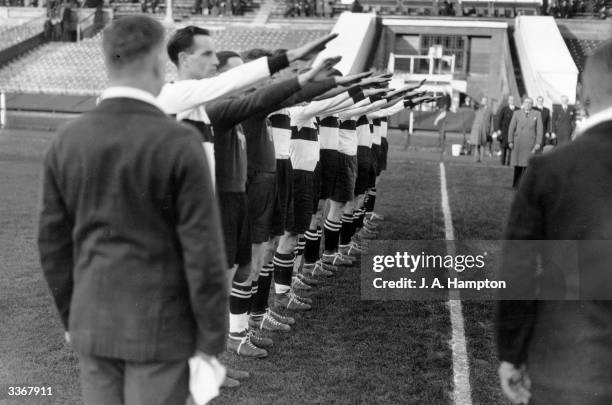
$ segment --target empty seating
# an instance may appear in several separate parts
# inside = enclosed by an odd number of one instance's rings
[[[596,40],[584,40],[576,39],[564,38],[565,42],[576,65],[581,74],[584,68],[584,63],[588,54],[592,51],[604,41]]]
[[[43,18],[38,18],[26,22],[10,19],[0,19],[0,49],[4,49],[10,47],[41,33],[43,30],[45,19]]]
[[[101,49],[101,33],[94,37],[75,43],[48,43],[34,50],[14,61],[0,70],[0,90],[10,92],[34,93],[71,94],[89,95],[98,93],[107,85]],[[212,31],[218,50],[227,50],[242,51],[256,47],[272,49],[281,48],[294,48],[328,33],[322,30],[240,29],[232,29]],[[176,78],[176,68],[168,61],[167,68],[167,80]]]

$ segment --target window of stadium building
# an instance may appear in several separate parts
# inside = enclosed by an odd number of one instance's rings
[[[441,45],[443,49],[443,55],[448,56],[455,55],[455,71],[462,71],[464,67],[464,59],[466,40],[465,36],[453,35],[420,35],[421,41],[420,51],[421,55],[427,56],[429,53],[429,49],[434,45]],[[426,69],[427,67],[428,61],[421,61],[421,69]]]

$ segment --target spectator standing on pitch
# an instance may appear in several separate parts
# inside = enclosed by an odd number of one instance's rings
[[[39,230],[39,249],[43,270],[71,344],[78,354],[84,403],[89,404],[184,404],[188,396],[188,359],[195,355],[210,363],[224,349],[227,332],[227,311],[226,262],[218,210],[206,156],[196,131],[167,117],[155,101],[165,80],[164,30],[160,23],[145,16],[130,16],[115,21],[104,31],[103,48],[110,84],[97,107],[61,129],[45,157],[42,207]]]
[[[498,350],[500,360],[499,375],[503,391],[513,403],[572,405],[606,405],[612,403],[612,304],[610,298],[612,287],[609,270],[612,254],[609,243],[612,238],[612,201],[610,164],[612,152],[612,42],[607,41],[587,59],[583,76],[583,99],[590,99],[589,116],[582,130],[582,135],[575,142],[556,148],[549,153],[533,158],[515,195],[507,225],[501,279],[517,280],[522,288],[518,291],[523,297],[501,295],[501,299],[521,301],[499,301],[497,317]],[[564,301],[544,301],[535,292],[549,286],[541,281],[550,280],[563,291]],[[545,240],[553,249],[536,249],[538,240]],[[575,296],[577,284],[570,282],[577,279],[579,283],[579,295]],[[539,254],[541,266],[535,265]]]
[[[551,118],[551,114],[550,109],[544,106],[544,99],[542,96],[538,96],[536,100],[536,105],[533,110],[539,111],[541,115],[544,136],[543,141],[541,145],[541,150],[545,146],[551,143],[551,132],[550,128]]]
[[[471,144],[473,148],[474,158],[474,162],[481,162],[484,157],[484,149],[488,142],[488,137],[489,138],[493,128],[493,115],[488,105],[488,99],[485,95],[481,100],[481,102],[475,114],[474,120],[471,131]]]
[[[569,100],[567,96],[561,96],[561,106],[553,110],[552,121],[552,131],[551,138],[556,141],[556,145],[561,145],[571,141],[571,137],[575,129],[576,122],[576,112],[574,107],[568,105]]]
[[[434,121],[434,126],[438,126],[438,132],[439,138],[438,145],[440,148],[442,153],[444,153],[444,150],[446,138],[446,126],[447,116],[451,106],[451,95],[445,92],[444,96],[439,99],[437,103],[440,113]]]
[[[522,109],[514,112],[508,131],[509,146],[512,150],[511,159],[511,164],[514,168],[513,188],[517,188],[521,177],[531,157],[540,150],[540,146],[542,142],[542,131],[543,133],[542,121],[540,112],[532,109],[533,100],[527,96],[524,100]]]
[[[513,96],[509,95],[507,99],[508,103],[507,105],[503,106],[497,116],[495,126],[497,138],[500,143],[501,155],[501,165],[510,165],[511,151],[509,147],[508,134],[508,130],[514,111],[520,109],[515,105]]]

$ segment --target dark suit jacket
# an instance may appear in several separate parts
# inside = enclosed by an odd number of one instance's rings
[[[551,132],[550,121],[551,115],[550,111],[551,110],[546,107],[541,108],[537,107],[533,107],[533,109],[539,111],[541,115],[543,127],[543,132],[545,133],[549,133]]]
[[[210,354],[220,353],[225,347],[227,318],[226,261],[217,204],[213,192],[208,164],[197,133],[192,129],[169,118],[153,105],[130,98],[105,99],[94,109],[60,129],[45,158],[42,208],[39,227],[39,252],[44,273],[60,313],[65,328],[69,330],[73,347],[78,353],[144,362],[187,359],[198,349]]]
[[[560,105],[553,109],[551,128],[553,133],[557,134],[557,144],[560,145],[568,142],[571,140],[571,136],[575,128],[576,118],[576,112],[573,106],[568,106],[565,112]]]
[[[500,358],[518,365],[525,362],[534,385],[533,391],[543,395],[547,389],[554,398],[533,403],[612,404],[612,301],[608,301],[612,295],[612,274],[609,267],[612,262],[612,194],[609,189],[612,181],[612,120],[595,126],[574,142],[532,159],[525,173],[513,202],[505,233],[505,244],[500,277],[516,284],[520,288],[502,293],[502,298],[513,299],[524,298],[524,301],[500,301],[498,307],[497,331]],[[582,301],[533,301],[538,298],[582,298]],[[542,271],[536,271],[536,255],[541,255]],[[535,240],[547,240],[546,244],[536,244]],[[512,242],[530,240],[534,243]]]
[[[519,108],[515,106],[513,109],[506,105],[504,105],[496,116],[495,125],[494,131],[501,130],[500,141],[503,147],[507,147],[508,143],[508,130],[514,111],[518,110]]]

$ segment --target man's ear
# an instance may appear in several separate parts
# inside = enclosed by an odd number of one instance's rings
[[[186,52],[182,51],[178,53],[177,58],[178,62],[178,66],[180,66],[184,67],[188,62],[188,55]]]

